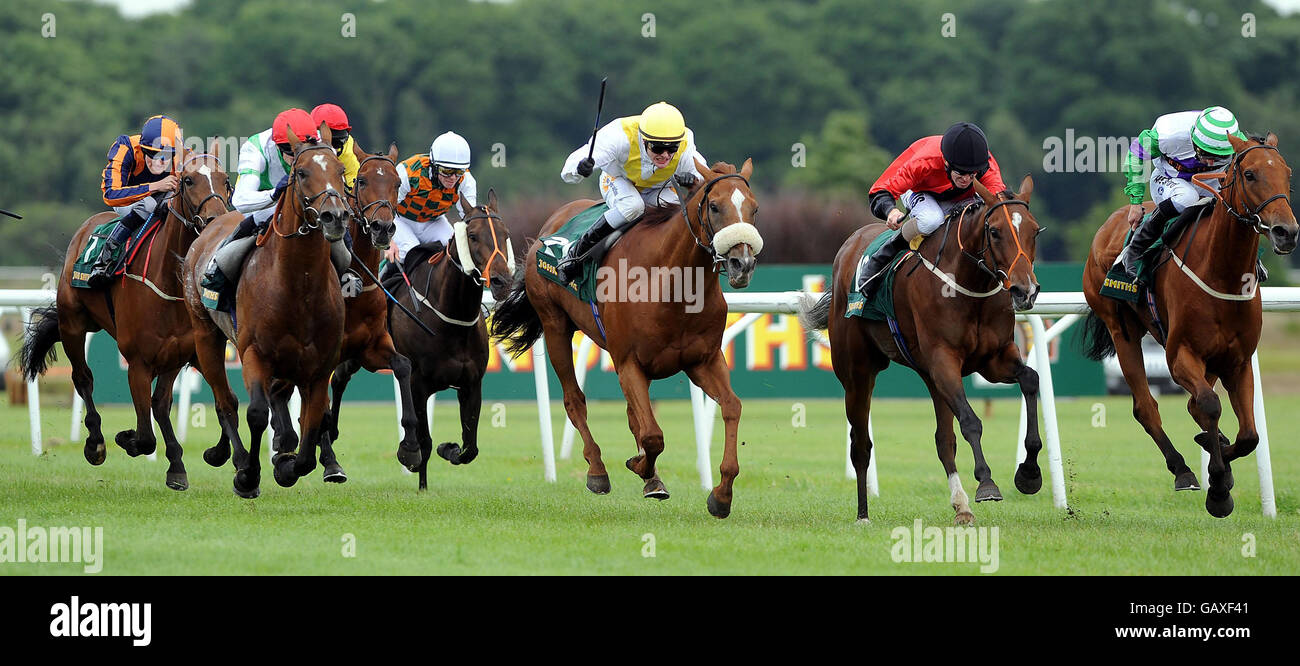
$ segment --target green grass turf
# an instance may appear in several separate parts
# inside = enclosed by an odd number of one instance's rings
[[[929,401],[878,401],[875,424],[881,496],[871,500],[871,525],[855,524],[855,489],[844,473],[845,431],[842,402],[804,401],[806,427],[793,427],[796,401],[746,401],[732,517],[720,521],[708,515],[697,475],[689,405],[683,401],[656,405],[668,444],[658,468],[673,497],[664,503],[641,498],[641,482],[621,464],[634,451],[622,403],[592,403],[591,429],[603,445],[614,491],[603,498],[586,492],[580,440],[572,460],[558,460],[558,483],[543,481],[535,406],[524,402],[505,404],[506,427],[493,428],[493,405],[484,404],[479,459],[455,468],[438,458],[430,463],[430,492],[416,493],[416,476],[404,474],[395,460],[396,426],[391,406],[345,406],[339,457],[351,479],[344,485],[323,484],[319,469],[292,489],[279,488],[265,464],[259,500],[241,500],[231,492],[232,468],[210,469],[199,454],[216,439],[216,420],[209,410],[206,427],[192,427],[186,457],[191,489],[180,493],[164,487],[165,460],[131,459],[111,442],[115,431],[132,425],[128,410],[115,407],[104,411],[109,460],[98,468],[84,462],[81,443],[56,439],[67,432],[70,411],[51,407],[42,412],[48,450],[38,458],[29,454],[26,408],[0,407],[0,526],[104,526],[104,575],[193,574],[978,574],[978,564],[894,562],[895,527],[952,525],[947,484],[933,447],[934,418]],[[1001,399],[985,422],[985,452],[1006,501],[972,504],[978,526],[999,528],[999,574],[1294,574],[1300,571],[1300,471],[1295,442],[1300,416],[1286,397],[1272,397],[1268,404],[1279,518],[1262,518],[1254,456],[1236,463],[1235,513],[1218,520],[1204,512],[1204,491],[1175,493],[1157,449],[1131,417],[1128,398],[1062,401],[1058,404],[1070,510],[1053,509],[1044,451],[1044,488],[1035,496],[1020,496],[1012,481],[1017,403]],[[1161,400],[1166,428],[1199,477],[1199,455],[1183,397]],[[81,564],[0,563],[0,574],[80,574]],[[437,403],[435,444],[459,432],[453,399]],[[967,493],[975,495],[970,448],[959,438],[958,465]],[[712,454],[715,478],[721,455],[722,421],[718,419]],[[355,536],[355,557],[343,557],[345,534]],[[1097,403],[1105,407],[1105,427],[1093,427]],[[557,450],[563,411],[553,406]],[[643,557],[647,535],[653,535],[655,557]],[[1245,542],[1253,541],[1256,557],[1243,557]],[[1230,415],[1225,430],[1236,432]]]

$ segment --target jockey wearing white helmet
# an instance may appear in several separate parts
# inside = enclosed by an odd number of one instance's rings
[[[433,142],[428,153],[412,156],[398,165],[400,181],[395,231],[391,245],[385,255],[389,262],[400,262],[411,248],[421,244],[438,241],[446,245],[453,235],[453,228],[444,214],[463,198],[470,207],[477,206],[477,184],[470,171],[471,153],[469,145],[463,137],[450,131],[437,137]]]

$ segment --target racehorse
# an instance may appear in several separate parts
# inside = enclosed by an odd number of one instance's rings
[[[1037,457],[1042,446],[1037,427],[1038,373],[1024,364],[1014,340],[1014,312],[1031,308],[1040,290],[1033,269],[1039,225],[1028,209],[1034,181],[1026,175],[1017,194],[992,195],[978,180],[973,185],[984,204],[979,209],[965,209],[949,220],[943,232],[930,235],[897,269],[893,293],[898,331],[905,346],[901,348],[887,322],[845,316],[849,295],[854,293],[856,266],[870,242],[887,229],[883,224],[869,224],[851,235],[840,248],[832,267],[832,289],[814,302],[809,297],[801,305],[801,318],[807,330],[828,330],[834,371],[845,390],[845,409],[851,431],[851,460],[857,475],[858,521],[869,522],[866,478],[873,444],[868,433],[869,409],[877,376],[891,361],[912,367],[926,384],[936,413],[936,450],[946,473],[957,525],[975,522],[956,467],[956,438],[952,427],[954,415],[973,453],[977,481],[976,502],[1002,499],[981,449],[982,424],[965,395],[962,378],[976,371],[991,382],[1018,383],[1027,405],[1026,459],[1018,468],[1014,480],[1020,493],[1035,494],[1043,483]]]
[[[629,427],[637,443],[637,452],[625,465],[644,480],[643,497],[667,500],[669,493],[655,471],[655,461],[664,448],[663,432],[654,418],[648,391],[649,382],[685,371],[689,379],[720,405],[725,425],[725,444],[720,483],[710,492],[706,506],[713,517],[726,518],[731,510],[734,480],[739,472],[736,446],[741,404],[731,388],[728,369],[720,346],[728,309],[719,282],[703,277],[722,267],[733,289],[748,286],[763,242],[752,222],[758,207],[748,183],[753,163],[747,159],[738,173],[731,164],[717,163],[711,169],[696,160],[699,177],[681,198],[681,207],[653,208],[608,251],[600,270],[608,272],[619,266],[653,275],[698,274],[703,299],[694,306],[670,300],[667,287],[658,302],[640,298],[599,299],[594,305],[581,301],[534,270],[540,240],[531,245],[522,276],[517,277],[511,293],[494,314],[492,334],[507,340],[510,353],[521,354],[543,333],[550,361],[562,385],[566,413],[584,441],[584,456],[588,464],[586,487],[595,494],[608,494],[611,484],[600,451],[587,426],[585,396],[577,384],[573,366],[572,335],[577,328],[610,353],[627,403]],[[539,235],[553,234],[574,215],[598,202],[581,200],[563,206],[548,218]]]
[[[216,219],[191,247],[184,264],[185,294],[193,326],[198,363],[214,394],[218,419],[224,436],[233,448],[235,494],[252,499],[260,494],[260,445],[273,404],[278,415],[287,413],[283,404],[296,386],[302,396],[302,443],[298,454],[278,452],[273,461],[275,480],[287,488],[314,469],[330,374],[336,365],[343,336],[344,306],[337,275],[330,258],[330,243],[342,239],[352,214],[345,195],[343,168],[331,146],[329,128],[322,122],[319,141],[302,141],[289,132],[293,155],[287,188],[278,200],[277,209],[245,263],[237,289],[233,337],[240,356],[243,377],[250,401],[247,414],[252,447],[246,451],[238,432],[238,404],[226,377],[223,355],[227,334],[202,302],[199,285],[205,265],[243,215],[236,212]]]
[[[437,454],[454,465],[468,464],[478,456],[477,429],[481,406],[481,387],[489,354],[487,328],[481,311],[484,285],[489,286],[496,301],[508,298],[515,263],[509,231],[501,217],[495,191],[489,190],[486,204],[472,208],[460,201],[464,229],[447,248],[413,267],[393,293],[395,297],[408,303],[434,337],[401,312],[389,310],[389,329],[398,350],[412,359],[411,383],[418,426],[420,460],[416,468],[419,490],[427,490],[427,467],[434,447],[424,407],[433,393],[450,388],[457,389],[462,443],[444,442],[437,447]],[[336,371],[334,398],[337,404],[346,381]]]
[[[1254,389],[1251,362],[1261,334],[1262,306],[1255,279],[1255,265],[1260,235],[1267,235],[1276,254],[1288,254],[1296,248],[1298,226],[1288,198],[1291,170],[1276,147],[1278,137],[1271,133],[1265,138],[1241,140],[1229,135],[1235,153],[1224,173],[1193,176],[1193,182],[1218,178],[1226,179],[1220,192],[1209,188],[1216,200],[1207,218],[1201,218],[1169,246],[1173,251],[1161,253],[1181,269],[1156,270],[1150,292],[1155,302],[1138,307],[1101,296],[1099,291],[1114,260],[1123,247],[1127,227],[1123,209],[1111,214],[1094,239],[1083,276],[1083,289],[1091,311],[1085,323],[1085,352],[1096,361],[1116,353],[1124,376],[1132,392],[1135,417],[1158,446],[1174,479],[1174,490],[1199,490],[1197,479],[1162,428],[1158,405],[1149,390],[1140,342],[1147,331],[1164,344],[1171,375],[1190,394],[1187,409],[1202,431],[1194,440],[1210,454],[1206,510],[1215,517],[1225,517],[1233,511],[1231,461],[1250,454],[1258,444],[1253,408]],[[1221,378],[1239,423],[1237,438],[1231,446],[1219,429],[1222,406],[1213,388]]]
[[[98,226],[115,218],[112,212],[101,212],[87,219],[74,234],[65,257],[55,306],[36,310],[20,353],[20,368],[29,379],[46,371],[46,357],[53,359],[55,342],[62,341],[72,367],[72,382],[86,409],[85,422],[88,432],[83,455],[93,465],[103,464],[106,454],[100,416],[92,397],[94,380],[85,355],[85,335],[102,329],[115,339],[127,366],[127,378],[137,417],[135,429],[118,432],[114,441],[132,457],[154,453],[156,441],[150,419],[151,412],[163,437],[167,459],[166,486],[181,491],[189,487],[180,447],[170,421],[173,382],[179,371],[195,357],[190,317],[181,297],[180,259],[203,229],[216,217],[229,211],[230,184],[212,144],[207,152],[182,157],[179,191],[159,206],[163,206],[161,228],[124,262],[125,275],[102,291],[72,287],[72,272],[87,237]]]

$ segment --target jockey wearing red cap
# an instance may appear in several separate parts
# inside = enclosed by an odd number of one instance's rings
[[[329,103],[319,105],[312,110],[311,115],[314,124],[318,127],[322,122],[326,123],[331,132],[331,144],[344,167],[345,173],[345,183],[351,189],[354,185],[360,164],[353,151],[354,140],[351,135],[351,125],[345,112],[337,105]]]
[[[869,190],[869,204],[874,215],[885,220],[890,229],[902,229],[901,233],[876,251],[870,258],[865,273],[868,279],[861,290],[870,299],[878,277],[902,249],[937,230],[949,212],[979,199],[972,186],[977,178],[991,193],[1000,193],[1008,189],[1002,180],[997,162],[989,151],[984,133],[974,123],[960,122],[952,126],[941,136],[930,136],[919,139],[893,161]]]
[[[112,258],[123,243],[146,222],[156,210],[159,200],[154,194],[160,192],[176,192],[179,182],[174,174],[176,162],[175,155],[182,145],[182,131],[175,121],[163,115],[155,115],[146,121],[139,135],[120,135],[108,151],[109,161],[103,171],[103,199],[121,218],[106,240],[87,279],[88,285],[95,288],[106,286],[113,271]]]

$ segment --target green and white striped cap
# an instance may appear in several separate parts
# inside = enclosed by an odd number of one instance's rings
[[[1235,152],[1228,138],[1229,134],[1241,137],[1237,120],[1232,112],[1222,106],[1213,106],[1204,110],[1198,117],[1191,133],[1191,138],[1195,146],[1208,153],[1223,156],[1231,155]]]

